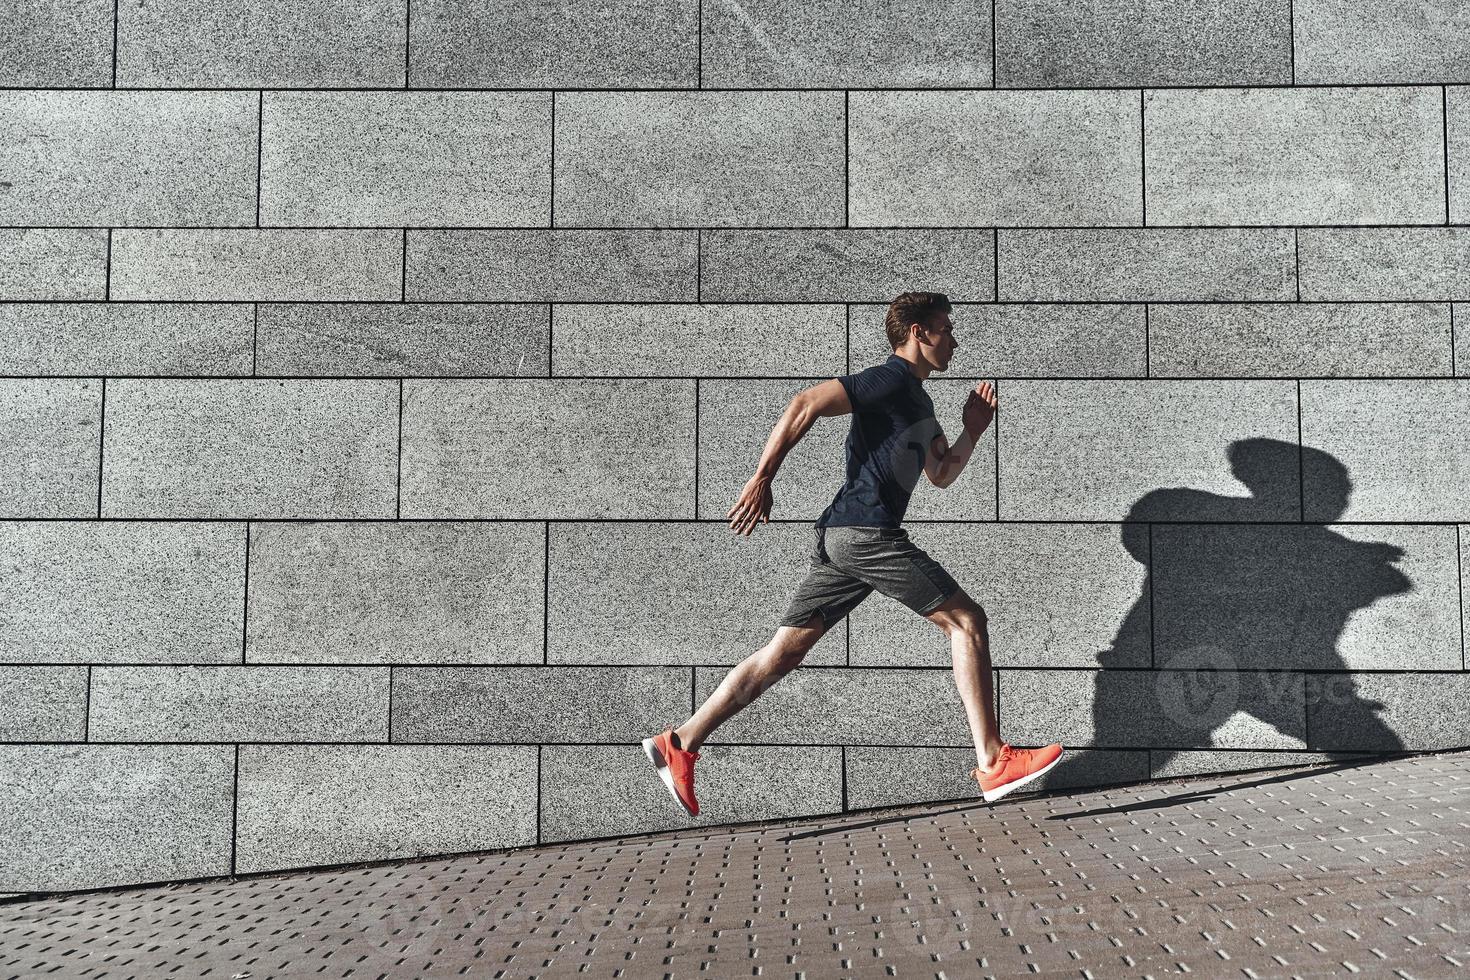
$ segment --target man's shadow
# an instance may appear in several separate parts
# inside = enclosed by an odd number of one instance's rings
[[[1153,489],[1131,507],[1122,526],[1122,544],[1147,571],[1145,586],[1100,658],[1092,704],[1093,738],[1088,747],[1150,750],[1151,777],[1181,749],[1279,747],[1331,751],[1402,752],[1405,744],[1378,716],[1383,703],[1359,697],[1351,675],[1332,676],[1318,705],[1332,716],[1332,732],[1353,732],[1352,745],[1315,744],[1309,736],[1308,713],[1314,686],[1300,671],[1349,671],[1336,646],[1349,615],[1380,598],[1410,591],[1413,583],[1394,565],[1404,550],[1388,543],[1355,541],[1323,526],[1344,514],[1352,487],[1345,465],[1328,453],[1294,444],[1264,437],[1233,442],[1226,450],[1234,476],[1252,491],[1248,497],[1229,497],[1187,488]],[[1087,786],[1102,783],[1087,756],[1071,753],[1049,775],[1043,787]]]

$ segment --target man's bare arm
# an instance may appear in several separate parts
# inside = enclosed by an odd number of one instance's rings
[[[726,516],[735,532],[748,534],[755,524],[762,520],[768,520],[773,498],[770,487],[776,473],[789,452],[818,419],[850,413],[852,408],[845,390],[839,381],[832,379],[800,392],[791,400],[770,435],[755,472]]]
[[[994,417],[997,403],[991,383],[987,381],[980,384],[970,393],[963,410],[963,433],[952,448],[942,432],[932,441],[925,462],[925,474],[933,485],[943,488],[953,483],[966,466],[978,441]]]

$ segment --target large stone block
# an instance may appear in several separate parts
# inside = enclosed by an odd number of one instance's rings
[[[979,799],[982,791],[969,772],[978,764],[974,748],[929,748],[849,746],[845,749],[847,804],[850,810],[909,805],[922,802]],[[1020,790],[1017,796],[1038,791],[1139,781],[1148,778],[1148,752],[1135,750],[1068,749],[1063,759],[1079,764],[1064,769],[1062,764]],[[1066,773],[1067,780],[1058,779],[1058,773]]]
[[[0,563],[9,573],[0,577],[0,663],[224,663],[240,661],[245,582],[245,530],[238,524],[193,522],[37,521],[0,523]]]
[[[413,300],[525,301],[688,302],[696,299],[699,261],[696,231],[649,229],[609,230],[596,229],[425,230],[407,231],[406,298]]]
[[[842,808],[840,747],[725,746],[701,752],[695,786],[701,815],[692,818],[672,799],[639,744],[542,746],[541,752],[541,837],[542,843],[663,831],[685,831],[695,827],[838,813]]]
[[[1308,677],[1307,700],[1310,748],[1321,750],[1392,752],[1470,748],[1470,715],[1465,706],[1470,697],[1470,673],[1458,671],[1443,673],[1322,673]]]
[[[87,737],[88,668],[79,666],[0,665],[0,742],[47,742],[80,741]]]
[[[246,659],[253,663],[542,663],[545,529],[539,522],[398,523],[394,522],[257,523],[252,529]]]
[[[223,875],[231,872],[231,822],[235,749],[231,746],[102,746],[0,745],[0,890],[19,892],[93,888]],[[310,793],[301,794],[308,806]]]
[[[699,6],[686,3],[607,4],[593,12],[575,0],[545,0],[531,5],[501,0],[416,0],[412,6],[409,75],[410,86],[457,88],[684,88],[698,85]]]
[[[800,391],[828,379],[778,380],[708,380],[700,381],[700,518],[723,518],[752,475],[771,433],[791,399]],[[775,484],[772,519],[814,521],[834,497],[845,479],[844,444],[853,423],[850,415],[820,418],[785,458]],[[995,519],[993,427],[982,436],[965,470],[951,486],[941,489],[917,474],[906,519]],[[974,382],[939,380],[926,382],[926,389],[935,404],[935,415],[952,443],[963,433],[960,410]],[[854,372],[870,366],[853,361]]]
[[[404,383],[401,484],[403,518],[663,518],[689,516],[694,510],[695,381],[691,380],[525,379],[409,380]]]
[[[701,299],[706,302],[888,302],[920,280],[957,302],[993,300],[993,234],[990,229],[843,229],[715,229],[701,232]]]
[[[388,738],[389,667],[263,666],[104,666],[92,668],[89,737],[91,741],[162,742],[382,742]]]
[[[1295,37],[1295,79],[1297,83],[1344,85],[1372,84],[1470,82],[1470,16],[1461,0],[1376,0],[1371,4],[1354,0],[1295,0],[1293,22]]]
[[[973,739],[951,669],[869,669],[805,666],[782,677],[716,730],[705,744],[756,742],[768,744],[822,745],[843,744],[896,744],[928,746],[971,746]],[[729,672],[728,667],[695,667],[696,703],[707,700]]]
[[[638,376],[761,376],[826,373],[834,376],[846,373],[847,309],[841,304],[805,304],[797,310],[783,304],[733,304],[567,304],[555,308],[552,368],[555,375]],[[791,347],[794,332],[799,334],[803,358],[794,361]]]
[[[119,379],[111,383],[103,448],[103,516],[112,517],[347,518],[391,517],[395,516],[399,389],[392,380],[185,380]]]
[[[113,21],[115,0],[31,0],[7,5],[5,31],[0,36],[0,86],[21,88],[32,87],[106,87],[111,84],[113,65]]]
[[[1292,82],[1292,38],[1289,0],[1237,0],[1231,3],[1211,3],[1198,0],[1135,0],[1129,3],[1078,4],[1069,0],[1008,0],[994,5],[997,85],[1009,87],[1117,87],[1243,85],[1286,85]]]
[[[255,93],[227,91],[152,91],[0,90],[0,142],[8,186],[0,200],[0,223],[12,225],[237,225],[255,220],[257,98]]]
[[[855,4],[841,0],[746,0],[742,3],[707,4],[702,17],[702,85],[712,88],[768,87],[773,88],[989,88],[992,84],[991,11],[988,5],[963,2]]]
[[[225,228],[217,229],[122,229],[112,235],[112,298],[128,300],[248,300],[270,301],[397,300],[403,296],[403,232],[390,229],[279,229]]]
[[[1351,754],[1291,751],[1238,750],[1156,750],[1149,753],[1152,776],[1157,779],[1172,779],[1208,774],[1292,767],[1322,763],[1341,763],[1350,767],[1355,760],[1364,761],[1372,757]]]
[[[829,226],[843,223],[845,212],[844,93],[776,91],[603,92],[575,90],[556,93],[556,155],[553,223],[560,226]]]
[[[248,375],[252,372],[254,313],[249,304],[51,303],[17,303],[0,305],[0,374],[61,375]]]
[[[1365,525],[1161,524],[1153,527],[1153,600],[1155,663],[1167,667],[1178,657],[1218,656],[1224,668],[1327,670],[1362,669],[1459,669],[1462,665],[1459,613],[1458,553],[1454,528],[1437,526]]]
[[[1149,374],[1157,377],[1176,376],[1243,377],[1260,376],[1335,376],[1450,375],[1452,368],[1449,303],[1374,304],[1284,303],[1223,304],[1162,304],[1149,311]]]
[[[956,305],[952,312],[954,336],[959,346],[945,374],[930,376],[935,381],[951,375],[986,377],[1059,376],[1145,376],[1145,317],[1143,304],[976,304]],[[851,352],[853,366],[880,363],[892,352],[884,328],[887,304],[852,306]]]
[[[271,92],[265,93],[262,114],[260,223],[273,226],[406,226],[545,225],[549,220],[551,201],[551,94],[546,92]]]
[[[236,850],[238,871],[245,873],[296,867],[397,859],[449,853],[531,845],[537,842],[537,746],[295,746],[241,746]]]
[[[861,90],[850,92],[849,179],[852,225],[925,225],[940,222],[961,225],[1132,225],[1142,221],[1140,118],[1138,93],[1123,91],[954,91],[934,92]]]
[[[550,307],[534,309],[522,304],[400,303],[260,304],[256,369],[260,375],[323,376],[425,376],[440,377],[470,375],[547,376],[550,365]]]
[[[145,3],[119,5],[116,43],[117,77],[119,87],[201,87],[265,88],[402,87],[405,80],[405,41],[408,6],[403,0],[356,0],[349,5],[315,3],[311,0],[255,0],[247,7],[222,5],[203,0],[149,0]]]
[[[1019,745],[1037,745],[1056,741],[1068,746],[1104,748],[1246,748],[1305,749],[1306,727],[1303,674],[1280,671],[1234,671],[1225,658],[1202,655],[1176,658],[1172,663],[1196,669],[1178,670],[1001,670],[999,696],[1000,724],[1006,740]],[[1082,763],[1064,759],[1054,773]]]
[[[1449,227],[1427,228],[1305,228],[1300,230],[1301,299],[1311,301],[1334,300],[1447,300],[1470,293],[1470,228]]]
[[[0,300],[100,300],[106,298],[108,231],[103,228],[0,228]]]
[[[1133,667],[1150,665],[1150,604],[1147,581],[1148,553],[1130,554],[1134,534],[1144,534],[1142,527],[1113,524],[939,524],[910,524],[910,539],[939,562],[986,613],[989,654],[997,667]],[[854,666],[942,666],[952,664],[952,641],[934,625],[895,600],[875,592],[850,614],[850,663]]]
[[[1441,96],[1437,88],[1278,88],[1152,90],[1145,94],[1144,155],[1148,222],[1162,225],[1257,224],[1358,224],[1437,223],[1446,220]]]
[[[1296,385],[1290,381],[1007,381],[999,385],[1000,517],[1004,520],[1299,520],[1298,498]],[[1242,496],[1241,482],[1255,491],[1254,496]]]
[[[394,669],[393,740],[405,742],[639,742],[690,716],[690,671],[683,667],[594,666],[582,667],[536,665],[481,667],[399,667]]]
[[[779,522],[759,525],[749,536],[734,535],[725,522],[618,522],[558,522],[550,525],[547,656],[550,663],[736,663],[770,640],[793,593],[807,572],[814,539],[810,525]],[[802,663],[837,665],[845,663],[846,628],[834,623]]]
[[[1316,451],[1304,457],[1304,518],[1309,521],[1464,521],[1470,514],[1470,431],[1463,422],[1470,414],[1470,379],[1301,381],[1301,428],[1303,444]]]
[[[96,517],[98,510],[98,456],[102,424],[103,383],[95,378],[70,379],[0,378],[0,518],[65,518]]]
[[[1171,228],[1167,229],[1002,229],[998,231],[997,272],[1000,299],[1006,302],[1292,300],[1296,297],[1295,244],[1291,228],[1212,229]]]

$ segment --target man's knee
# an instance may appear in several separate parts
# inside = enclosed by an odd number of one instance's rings
[[[925,617],[937,624],[948,636],[958,632],[973,635],[981,633],[987,628],[988,620],[985,610],[962,589],[958,589],[938,607]]]
[[[781,625],[769,646],[770,651],[780,664],[789,668],[796,667],[827,630],[827,626],[821,612],[814,612],[800,625]]]

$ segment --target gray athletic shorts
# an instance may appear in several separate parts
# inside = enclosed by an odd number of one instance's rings
[[[816,547],[810,559],[811,567],[779,623],[784,626],[803,626],[814,612],[820,612],[828,629],[876,590],[923,615],[931,612],[961,588],[954,578],[934,559],[910,540],[906,529],[857,526],[815,527]]]

